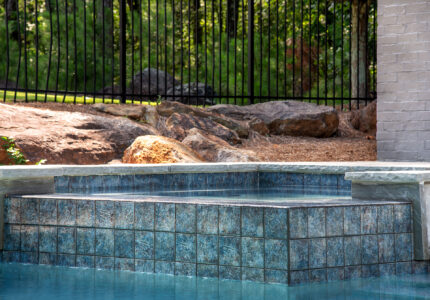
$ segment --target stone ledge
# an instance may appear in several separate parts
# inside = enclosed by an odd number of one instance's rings
[[[430,163],[366,162],[305,162],[281,163],[277,162],[271,163],[261,162],[263,163],[213,163],[191,164],[168,164],[146,165],[127,164],[111,165],[58,165],[36,166],[4,166],[0,167],[0,179],[17,179],[58,176],[78,176],[101,175],[153,174],[176,173],[189,173],[232,172],[248,172],[252,171],[271,172],[307,173],[326,174],[343,174],[347,172],[362,172],[366,174],[362,175],[358,175],[348,174],[348,178],[364,178],[369,177],[365,171],[372,171],[368,174],[379,171],[403,171],[402,173],[407,173],[412,170],[422,171],[429,170],[429,181],[430,179]]]
[[[384,183],[386,184],[419,183],[430,182],[430,171],[418,171],[377,171],[355,172],[347,172],[345,175],[345,179],[353,182],[371,184],[375,184],[379,185]]]

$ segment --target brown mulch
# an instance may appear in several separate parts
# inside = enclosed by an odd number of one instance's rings
[[[369,137],[362,133],[352,129],[345,123],[345,119],[341,112],[340,123],[339,137],[325,138],[278,136],[267,137],[259,136],[246,140],[239,147],[246,150],[253,150],[260,161],[361,161],[376,161],[376,142],[373,137]],[[111,116],[95,110],[90,105],[53,103],[19,103],[18,105],[26,106],[57,111],[63,111],[87,113],[96,115]]]

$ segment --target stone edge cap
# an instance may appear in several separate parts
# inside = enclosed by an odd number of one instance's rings
[[[409,183],[413,183],[430,182],[430,171],[368,171],[364,172],[347,172],[344,179],[359,183],[376,184],[388,184]]]

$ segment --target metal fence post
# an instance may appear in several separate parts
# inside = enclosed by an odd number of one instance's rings
[[[254,0],[248,0],[248,66],[247,70],[248,74],[248,84],[247,82],[248,90],[248,96],[250,104],[254,104]]]
[[[126,103],[126,0],[120,0],[120,94],[121,92],[120,99],[121,103]]]

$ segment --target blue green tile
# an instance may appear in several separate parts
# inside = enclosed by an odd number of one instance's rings
[[[393,205],[384,205],[378,207],[378,233],[393,233],[394,231],[394,210]]]
[[[280,175],[284,175],[285,179],[285,184],[288,186],[293,186],[297,188],[303,187],[304,183],[304,174],[298,173],[283,173]]]
[[[20,261],[21,263],[30,264],[38,264],[39,258],[38,254],[40,253],[34,252],[20,252]]]
[[[309,270],[309,282],[316,283],[323,282],[327,281],[327,270],[325,269],[312,269],[314,270]]]
[[[135,222],[134,220],[136,230],[154,230],[154,220],[155,212],[154,203],[150,203],[142,202],[141,203],[137,202],[136,204],[135,202]]]
[[[219,263],[222,265],[227,265],[240,266],[241,261],[240,256],[241,258],[241,239],[238,237],[230,237],[220,236],[219,239]]]
[[[154,234],[153,232],[143,231],[137,231],[136,229],[135,234],[135,258],[138,259],[154,259]]]
[[[188,263],[176,262],[175,265],[175,275],[190,276],[196,276],[196,271],[197,265],[194,263]]]
[[[325,224],[325,209],[323,208],[309,208],[308,211],[308,236],[311,237],[323,237],[326,235]]]
[[[326,208],[326,231],[327,229],[326,235],[329,236],[342,236],[343,234],[343,226],[344,222],[343,218],[344,212],[344,208],[340,207],[330,207]]]
[[[269,208],[264,208],[264,222],[265,238],[270,238],[287,239],[287,209]]]
[[[407,204],[409,205],[394,205],[394,215],[395,221],[394,228],[396,233],[400,233],[411,232],[411,227],[412,229],[411,222],[411,205]]]
[[[218,232],[218,206],[198,205],[197,208],[197,231],[198,233],[209,234],[217,234]]]
[[[176,261],[185,262],[191,262],[195,263],[196,261],[196,235],[190,234],[176,234]]]
[[[20,205],[20,199],[15,197],[5,197],[4,202],[4,216],[3,214],[4,219],[4,223],[13,223],[18,224],[21,222]]]
[[[70,176],[69,179],[69,186],[70,192],[75,193],[86,193],[88,189],[88,180],[87,176]]]
[[[242,207],[242,236],[259,237],[263,237],[264,232],[263,231],[264,226],[263,225],[263,209],[256,207]]]
[[[61,225],[72,226],[76,225],[76,200],[63,200],[59,199],[58,202],[58,225]]]
[[[361,234],[361,208],[358,206],[350,206],[344,208],[344,234],[347,235],[354,235]]]
[[[39,253],[39,264],[44,265],[56,265],[57,258],[57,254],[53,253]]]
[[[241,226],[240,207],[224,206],[220,206],[219,209],[219,234],[232,235],[240,235],[241,231]]]
[[[135,271],[138,272],[149,273],[153,273],[155,265],[154,260],[148,260],[136,259],[135,262]]]
[[[258,282],[264,282],[264,269],[254,268],[242,267],[242,280]]]
[[[103,183],[104,191],[107,192],[116,192],[120,190],[120,180],[119,175],[104,175],[103,178]]]
[[[308,218],[308,212],[306,208],[295,208],[289,210],[289,225],[290,229],[289,236],[291,238],[306,238],[308,235],[308,226],[307,222]]]
[[[39,201],[36,199],[32,199],[22,198],[20,201],[20,209],[21,223],[24,224],[38,224],[39,222]]]
[[[276,186],[283,186],[285,183],[280,180],[281,174],[278,172],[259,172],[259,186],[262,188],[272,188]]]
[[[115,262],[113,257],[104,257],[96,256],[95,259],[95,268],[100,269],[113,270],[114,268],[114,264]]]
[[[57,223],[57,201],[54,199],[40,199],[39,202],[39,224],[44,225],[56,225]]]
[[[322,187],[331,187],[335,189],[337,189],[338,185],[338,175],[334,174],[322,174],[321,177],[321,181],[320,183]]]
[[[58,193],[68,193],[69,191],[69,177],[67,176],[55,176],[54,179],[55,192]]]
[[[76,260],[76,267],[90,268],[94,268],[95,266],[95,261],[94,256],[85,256],[77,255]]]
[[[265,239],[265,268],[273,269],[288,270],[288,244],[286,240]]]
[[[191,174],[186,174],[187,176],[186,181],[187,179],[187,187],[193,189],[205,187],[207,186],[207,184],[208,174],[209,176],[212,174],[202,173],[189,173]]]
[[[176,232],[187,233],[195,233],[196,231],[196,205],[188,204],[176,204]]]
[[[119,178],[119,183],[120,191],[132,191],[134,187],[134,175],[120,175]]]
[[[265,282],[267,283],[271,283],[288,284],[288,272],[283,270],[279,270],[265,269]]]
[[[135,174],[134,177],[134,191],[138,192],[149,191],[150,189],[149,185],[150,181],[149,179],[150,175]]]
[[[39,229],[39,251],[42,252],[56,253],[57,251],[57,228],[52,226],[40,226]]]
[[[379,259],[379,263],[383,263],[394,262],[395,260],[395,245],[394,241],[395,239],[393,234],[383,234],[378,236]]]
[[[327,246],[326,239],[324,238],[315,238],[309,240],[309,267],[312,268],[322,268],[326,267],[327,253]]]
[[[92,201],[80,200],[78,201],[77,202],[77,215],[76,224],[79,226],[93,227],[95,223],[95,202],[98,202],[96,201]]]
[[[3,250],[14,251],[19,251],[20,249],[20,232],[21,230],[20,225],[11,225],[5,224],[4,227],[4,233],[3,242],[4,240]]]
[[[406,233],[402,233],[400,234],[396,234],[395,237],[395,246],[396,260],[399,261],[407,261],[412,260],[412,234]]]
[[[297,270],[308,269],[309,267],[309,241],[307,240],[290,240],[290,269],[293,270]]]
[[[66,254],[60,254],[58,255],[57,256],[57,264],[58,266],[73,267],[75,266],[76,259],[76,255]]]
[[[96,236],[95,253],[96,255],[105,256],[114,256],[114,230],[112,229],[96,229]]]
[[[134,250],[135,246],[134,241],[134,232],[131,230],[115,230],[115,257],[130,258],[134,258]]]
[[[116,201],[115,204],[115,228],[118,229],[133,229],[134,227],[134,202]]]
[[[370,235],[368,236],[362,236],[361,238],[362,252],[362,264],[371,264],[378,263],[378,239],[376,235]]]
[[[420,275],[428,274],[430,270],[429,268],[430,264],[428,261],[412,261],[412,273],[415,274],[422,274]]]
[[[9,263],[13,262],[17,263],[20,262],[20,252],[16,251],[3,251],[2,256],[2,262],[6,262]]]
[[[60,253],[71,254],[75,254],[76,252],[76,229],[72,227],[58,227],[58,252]]]
[[[373,234],[377,233],[377,207],[375,206],[365,206],[361,208],[361,234]]]
[[[156,261],[155,264],[155,268],[154,272],[157,273],[165,274],[169,274],[173,275],[174,273],[175,262],[157,261]]]
[[[362,273],[361,272],[361,266],[349,266],[344,268],[344,276],[345,280],[354,279],[362,278],[361,277]]]
[[[396,275],[403,275],[412,274],[412,264],[409,260],[409,262],[397,262],[396,265]]]
[[[327,266],[330,267],[336,267],[343,266],[344,264],[344,238],[342,237],[333,237],[331,238],[327,238]]]
[[[389,263],[387,264],[379,264],[379,273],[381,277],[388,276],[392,276],[396,274],[396,267],[394,263]]]
[[[37,226],[29,226],[31,225],[26,226],[22,225],[24,226],[21,226],[21,251],[30,251],[34,252],[38,251],[38,239],[39,239]]]
[[[242,266],[258,268],[264,268],[264,240],[255,238],[247,238],[243,237],[242,240]]]
[[[166,177],[170,175],[168,174],[154,174],[150,175],[145,175],[147,176],[146,181],[147,179],[147,186],[149,190],[154,191],[159,191],[165,188],[167,181]],[[136,181],[136,176],[135,179]]]
[[[173,261],[175,255],[174,251],[175,245],[175,233],[157,232],[155,234],[155,259],[158,260]]]
[[[319,174],[305,174],[303,175],[304,179],[304,186],[307,187],[320,187],[321,185],[321,180],[322,176]]]
[[[160,231],[167,231],[174,232],[175,228],[175,204],[165,203],[156,203],[155,206],[155,230]]]
[[[96,216],[95,217],[95,227],[113,228],[115,223],[115,202],[113,201],[95,201]]]
[[[219,274],[218,267],[218,265],[217,265],[198,264],[197,265],[197,276],[201,277],[214,278],[218,278]]]
[[[361,277],[364,278],[374,278],[379,277],[379,265],[377,264],[371,264],[369,265],[362,265],[362,273]]]
[[[97,175],[87,176],[88,192],[91,193],[99,193],[104,191],[104,183],[103,176]]]
[[[345,190],[350,191],[351,189],[351,181],[345,179],[345,175],[343,174],[339,175],[338,176],[338,188],[341,190]]]
[[[344,280],[344,268],[342,267],[338,268],[328,268],[327,271],[327,281],[335,281]]]
[[[240,280],[241,280],[241,269],[240,267],[226,266],[219,266],[219,278],[221,279]]]
[[[361,256],[362,258],[361,249],[361,240],[360,236],[352,236],[350,237],[345,237],[344,240],[345,260],[345,266],[349,266],[362,264],[361,263]]]
[[[115,270],[136,271],[135,270],[134,259],[126,258],[119,258],[115,257],[114,260],[114,266]]]
[[[291,271],[290,276],[290,284],[293,285],[308,283],[309,281],[309,271],[307,270],[303,271]]]
[[[218,236],[208,235],[197,235],[197,262],[200,263],[218,263]]]
[[[93,228],[77,228],[77,254],[94,254],[95,250],[95,229]]]

